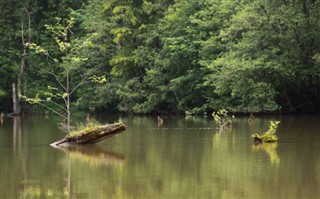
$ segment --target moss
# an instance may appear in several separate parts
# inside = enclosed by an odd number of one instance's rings
[[[280,121],[270,121],[270,125],[268,131],[267,131],[262,135],[257,134],[257,133],[253,135],[252,136],[255,142],[275,142],[279,139],[278,138],[275,134],[279,124],[280,124]]]
[[[106,129],[110,126],[110,124],[100,125],[102,124],[95,123],[91,123],[90,125],[89,123],[87,127],[83,126],[83,125],[78,127],[77,130],[73,131],[72,131],[64,138],[68,139],[82,136],[88,134],[95,134],[105,130]],[[117,124],[121,124],[125,125],[121,122],[119,123],[114,123]]]

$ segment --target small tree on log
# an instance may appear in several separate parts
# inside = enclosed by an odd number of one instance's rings
[[[26,46],[35,52],[44,56],[47,62],[48,68],[42,68],[41,70],[45,73],[52,75],[60,87],[50,86],[49,84],[47,92],[38,93],[35,97],[32,98],[24,96],[27,102],[34,104],[38,104],[45,107],[54,113],[62,117],[66,122],[68,134],[70,133],[71,111],[71,97],[80,86],[86,83],[102,83],[106,82],[106,77],[104,76],[99,77],[94,74],[98,68],[96,67],[90,69],[81,74],[80,80],[76,83],[71,83],[72,77],[75,77],[81,65],[87,61],[87,58],[79,56],[77,52],[85,48],[90,48],[92,45],[91,39],[95,37],[95,33],[84,41],[71,42],[70,38],[73,33],[71,30],[76,20],[72,17],[66,21],[66,25],[64,26],[60,18],[56,18],[57,23],[54,26],[50,25],[46,25],[46,29],[50,32],[59,49],[63,56],[60,59],[52,57],[49,51],[34,43],[27,43]]]
[[[219,127],[220,130],[223,130],[232,128],[232,118],[235,116],[231,115],[233,116],[228,116],[228,111],[226,109],[222,109],[212,113],[213,119],[214,117],[214,120]]]
[[[269,129],[262,135],[257,134],[252,135],[253,138],[255,143],[270,142],[276,142],[278,139],[277,135],[275,135],[279,124],[280,124],[280,121],[270,121]]]

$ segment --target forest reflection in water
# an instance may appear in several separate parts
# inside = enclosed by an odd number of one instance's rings
[[[318,198],[320,192],[318,188],[320,184],[320,161],[318,155],[320,151],[320,136],[318,132],[320,122],[320,118],[316,116],[284,117],[275,116],[263,117],[256,117],[254,125],[249,125],[246,117],[235,118],[232,129],[225,131],[217,130],[212,118],[200,117],[191,117],[163,116],[163,121],[160,126],[157,117],[121,117],[128,128],[124,133],[95,145],[66,148],[53,148],[48,145],[64,136],[57,127],[58,119],[41,117],[5,118],[0,127],[0,198],[134,198],[313,198]],[[270,120],[280,120],[281,124],[278,130],[279,142],[256,145],[251,141],[251,134],[267,130]],[[118,117],[96,117],[103,123],[118,121]]]

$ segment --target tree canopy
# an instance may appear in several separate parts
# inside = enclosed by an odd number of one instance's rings
[[[133,0],[111,0],[107,1],[91,0],[65,0],[61,1],[49,0],[44,1],[34,0],[13,1],[9,0],[2,0],[0,8],[0,80],[0,112],[12,113],[13,83],[17,84],[19,94],[32,97],[46,90],[48,86],[58,87],[56,79],[43,72],[49,63],[25,45],[30,41],[46,49],[59,65],[54,65],[54,60],[50,60],[55,68],[59,73],[59,67],[71,67],[74,73],[70,81],[71,88],[75,86],[83,79],[83,74],[106,76],[106,82],[102,84],[84,84],[69,99],[76,109],[87,111],[119,111],[139,113],[188,113],[195,114],[212,112],[224,108],[231,112],[251,112],[320,113],[320,0],[289,0],[275,1],[253,0]],[[49,34],[48,29],[58,26],[67,27],[69,19],[73,19],[72,30],[58,35]],[[39,107],[32,107],[20,100],[24,112],[35,111]],[[64,41],[61,45],[57,45],[57,40]],[[67,44],[63,37],[69,38]],[[66,45],[70,43],[72,50]],[[87,47],[81,48],[84,43]]]

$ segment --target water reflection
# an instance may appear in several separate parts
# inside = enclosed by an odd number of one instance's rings
[[[15,116],[17,117],[13,117],[13,145],[15,149],[17,147],[17,143],[18,141],[18,146],[22,147],[21,146],[21,138],[20,140],[21,136],[21,117],[19,116]]]
[[[2,112],[0,115],[0,120],[1,126],[4,122],[4,114]]]
[[[216,132],[213,137],[213,147],[216,149],[221,151],[229,148],[230,147],[230,143],[233,143],[233,139],[230,141],[229,137],[232,136],[232,130],[230,129],[217,129]]]
[[[65,152],[65,158],[67,158],[67,163],[68,173],[66,181],[66,186],[64,190],[64,197],[69,199],[74,198],[81,199],[90,198],[89,193],[83,190],[78,190],[74,188],[78,186],[75,184],[80,184],[79,180],[75,180],[76,176],[72,178],[72,169],[76,170],[80,168],[77,167],[79,161],[86,164],[90,166],[90,168],[98,169],[102,166],[108,166],[112,165],[114,166],[121,167],[125,161],[125,157],[123,155],[108,151],[96,145],[72,145],[68,146],[60,146],[55,148]],[[91,183],[89,182],[84,182],[84,184]]]
[[[23,117],[19,119],[6,118],[4,124],[0,126],[0,198],[10,199],[23,198],[43,199],[50,198],[156,198],[183,198],[187,199],[200,198],[248,198],[263,199],[276,198],[280,199],[295,198],[320,198],[320,172],[320,136],[319,131],[320,117],[280,118],[282,124],[279,128],[279,143],[253,145],[251,134],[265,131],[270,121],[278,118],[262,118],[256,115],[254,128],[249,128],[248,117],[234,118],[232,130],[219,132],[211,118],[197,117],[182,117],[164,116],[161,128],[157,130],[157,116],[151,117],[124,117],[123,121],[129,126],[125,133],[99,143],[99,145],[79,146],[71,148],[53,148],[48,145],[62,136],[56,125],[60,121],[50,118],[37,118]],[[108,119],[109,123],[116,120]]]
[[[158,123],[158,128],[160,128],[163,123],[163,118],[158,115],[157,117]]]
[[[52,155],[51,159],[55,161],[49,168],[46,174],[42,172],[46,170],[45,166],[39,166],[39,162],[34,162],[33,165],[39,170],[35,171],[45,179],[40,179],[31,174],[28,174],[30,168],[24,169],[25,165],[25,161],[21,162],[23,177],[20,181],[16,198],[63,198],[70,199],[75,198],[80,199],[91,198],[89,192],[93,190],[98,190],[102,179],[94,179],[91,175],[97,177],[96,172],[105,175],[101,166],[114,166],[112,168],[120,167],[124,164],[125,158],[123,155],[106,150],[99,146],[95,145],[91,145],[89,146],[80,146],[60,147],[50,153]],[[81,186],[85,186],[85,189],[79,188]],[[55,157],[59,154],[59,158]]]
[[[280,158],[278,154],[276,148],[277,150],[278,143],[262,143],[258,144],[254,144],[252,148],[255,152],[263,151],[267,153],[270,159],[271,164],[275,166],[279,166],[280,162]]]
[[[97,145],[70,145],[72,146],[60,147],[61,146],[55,147],[55,148],[63,151],[71,157],[72,159],[79,160],[86,163],[91,166],[109,165],[113,165],[120,166],[124,164],[125,158],[123,155],[108,151],[104,149],[103,149]]]
[[[41,195],[41,190],[39,182],[27,181],[23,181],[22,183],[21,190],[19,192],[19,198],[39,198]]]

